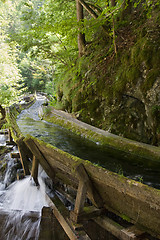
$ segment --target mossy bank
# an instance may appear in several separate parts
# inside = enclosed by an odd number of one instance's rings
[[[160,63],[160,24],[160,7],[156,4],[150,9],[144,9],[141,4],[136,7],[131,7],[125,10],[115,18],[115,27],[117,53],[116,54],[112,42],[112,38],[108,37],[100,30],[94,35],[94,41],[87,44],[84,56],[78,59],[77,62],[62,75],[60,80],[56,82],[55,91],[56,95],[55,108],[60,109],[76,114],[77,118],[87,123],[105,130],[109,130],[112,133],[138,141],[155,145],[160,145]],[[128,11],[126,15],[124,11]]]

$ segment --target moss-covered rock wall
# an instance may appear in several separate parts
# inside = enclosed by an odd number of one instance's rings
[[[93,42],[86,44],[86,54],[77,61],[75,65],[65,73],[63,80],[57,84],[57,100],[56,107],[67,111],[75,113],[76,117],[83,121],[111,132],[134,140],[156,145],[160,145],[160,123],[159,119],[160,115],[160,42],[160,6],[155,4],[154,7],[149,10],[139,6],[136,8],[132,7],[129,14],[124,14],[126,10],[115,18],[115,26],[117,53],[115,53],[111,38],[106,37],[101,30],[95,34]]]

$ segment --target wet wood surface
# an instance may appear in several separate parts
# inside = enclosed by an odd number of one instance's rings
[[[51,170],[55,171],[55,174],[58,175],[59,171],[68,179],[68,175],[77,182],[78,177],[76,171],[76,169],[82,162],[88,175],[103,201],[103,205],[106,209],[111,211],[133,223],[141,225],[147,229],[146,231],[159,237],[160,235],[160,195],[160,191],[151,187],[145,185],[141,183],[131,180],[102,168],[95,165],[89,162],[76,157],[62,151],[50,145],[36,139],[32,137],[25,140],[26,144],[32,140],[45,158],[45,159],[50,166]],[[87,188],[87,194],[89,197],[89,191]]]

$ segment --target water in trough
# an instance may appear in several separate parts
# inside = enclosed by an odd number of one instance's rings
[[[29,109],[22,111],[17,120],[17,122],[23,134],[25,135],[29,134],[38,138],[39,139],[51,144],[71,154],[79,157],[83,159],[88,160],[106,168],[106,169],[122,174],[127,177],[133,179],[137,181],[143,181],[143,183],[154,187],[160,189],[159,174],[160,173],[158,169],[154,169],[146,167],[143,164],[135,162],[129,162],[118,159],[112,156],[108,155],[108,151],[98,144],[76,135],[65,129],[55,124],[44,121],[39,119],[38,113],[40,112],[42,103],[45,101],[45,98],[39,95],[36,102]]]
[[[42,96],[38,96],[37,101],[29,109],[22,111],[17,120],[19,126],[24,135],[29,134],[34,136],[59,148],[83,159],[87,159],[112,171],[117,172],[135,180],[143,179],[144,183],[160,189],[159,179],[157,172],[149,168],[146,168],[142,165],[128,163],[107,155],[107,151],[97,144],[81,137],[73,134],[69,131],[57,125],[40,120],[38,114],[42,104],[45,100]],[[45,186],[40,176],[39,178],[40,186],[38,189],[33,183],[29,176],[22,180],[13,182],[11,169],[15,171],[15,164],[8,153],[7,157],[8,159],[8,167],[4,179],[0,183],[0,219],[1,223],[0,230],[1,233],[0,240],[21,240],[38,239],[39,233],[39,228],[41,216],[41,211],[43,206],[47,205],[44,198]],[[0,134],[0,145],[5,145],[6,137]]]

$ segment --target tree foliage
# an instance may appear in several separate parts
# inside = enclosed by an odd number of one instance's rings
[[[106,0],[92,0],[88,1],[80,0],[76,0],[83,6],[84,18],[77,20],[76,11],[76,2],[72,0],[43,0],[26,0],[28,1],[20,0],[12,1],[8,0],[1,4],[1,22],[3,25],[2,29],[7,37],[4,42],[7,44],[10,49],[9,57],[11,54],[12,45],[17,46],[19,57],[18,61],[13,56],[15,69],[17,69],[17,81],[19,81],[22,75],[26,87],[30,93],[37,90],[39,91],[47,91],[54,93],[54,89],[51,91],[50,86],[54,87],[59,82],[63,82],[61,75],[71,72],[78,80],[82,73],[79,67],[77,38],[78,34],[85,34],[84,55],[92,59],[93,52],[101,48],[99,43],[101,38],[102,38],[108,47],[107,55],[117,54],[117,48],[116,43],[118,36],[118,28],[124,24],[125,24],[127,17],[129,20],[129,11],[136,8],[141,5],[145,14],[150,15],[153,7],[157,6],[153,1],[143,0],[138,1],[132,0]]]
[[[8,28],[7,26],[11,27],[10,24],[10,18],[8,18],[8,14],[9,14],[6,10],[6,9],[5,5],[1,3],[0,16],[0,105],[6,106],[7,105],[12,102],[16,100],[19,93],[20,93],[19,88],[19,84],[20,80],[22,83],[22,77],[19,71],[17,60],[18,49],[16,47],[16,43],[12,42],[7,32]]]

